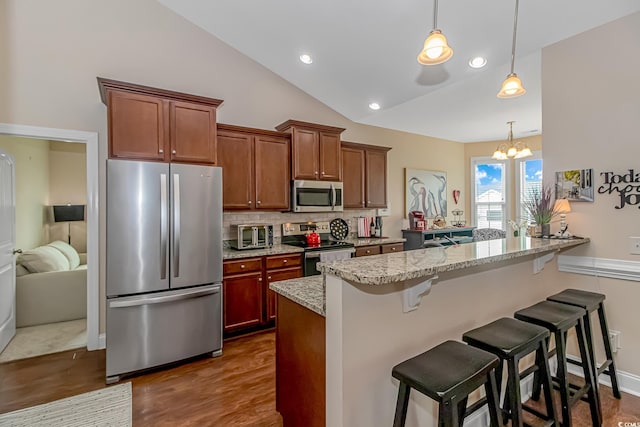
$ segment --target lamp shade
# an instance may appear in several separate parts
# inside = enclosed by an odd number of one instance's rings
[[[497,95],[498,98],[512,98],[520,96],[525,94],[526,92],[519,77],[514,73],[510,73],[504,81],[502,85],[501,89]]]
[[[417,58],[418,62],[424,65],[434,65],[446,62],[446,61],[452,57],[453,53],[453,49],[449,46],[446,38],[439,29],[433,29],[430,33],[424,43],[423,49],[422,49]]]
[[[72,205],[57,205],[51,206],[51,215],[50,217],[52,222],[62,222],[81,221],[85,221],[85,205]]]
[[[558,199],[557,201],[556,199],[554,206],[554,210],[558,212],[559,213],[567,213],[571,212],[570,202],[566,199]]]

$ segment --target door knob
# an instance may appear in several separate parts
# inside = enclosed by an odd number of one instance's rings
[[[23,253],[22,249],[14,249],[12,252],[13,255],[17,254],[21,254]]]

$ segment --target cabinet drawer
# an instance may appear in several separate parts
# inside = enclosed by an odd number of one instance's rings
[[[249,258],[237,260],[223,262],[223,275],[225,276],[234,274],[251,272],[256,271],[262,271],[262,266],[261,257],[256,258]]]
[[[291,254],[274,256],[270,256],[266,257],[266,270],[297,266],[301,265],[301,255],[297,253],[295,254]]]
[[[370,246],[356,247],[355,257],[356,256],[357,257],[373,255],[376,255],[381,253],[381,248],[378,244],[374,246]]]
[[[402,252],[403,250],[403,243],[392,243],[394,244],[389,244],[381,245],[382,254],[384,254],[396,252]]]

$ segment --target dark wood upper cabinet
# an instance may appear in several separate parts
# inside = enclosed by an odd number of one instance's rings
[[[365,208],[365,150],[360,148],[354,148],[342,146],[343,182],[343,202],[344,208]]]
[[[292,179],[342,181],[342,168],[340,142],[340,134],[346,129],[293,120],[289,120],[275,127],[278,131],[291,133]]]
[[[207,164],[216,164],[216,109],[223,102],[220,100],[101,78],[97,78],[103,103],[107,104],[108,114],[109,152],[110,158]]]
[[[391,148],[343,141],[342,146],[343,166],[344,208],[387,208],[387,153]]]
[[[223,209],[228,210],[289,210],[290,184],[290,134],[223,124],[217,124],[218,148],[218,164],[223,170]]]

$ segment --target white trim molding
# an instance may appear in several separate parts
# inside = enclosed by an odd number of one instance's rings
[[[32,138],[70,142],[86,143],[87,195],[87,311],[87,350],[95,350],[101,348],[99,341],[99,229],[98,197],[99,195],[98,178],[99,157],[98,152],[98,133],[82,131],[31,126],[0,123],[0,135],[11,135]]]
[[[625,280],[636,281],[640,281],[640,262],[635,261],[578,256],[562,255],[558,255],[558,270],[562,272],[568,272],[587,275],[606,277]]]
[[[105,349],[106,347],[106,333],[101,333],[100,335],[99,333],[98,345],[98,349]]]
[[[636,396],[640,396],[640,376],[617,369],[618,384],[620,391],[628,393]],[[584,377],[583,371],[581,367],[573,364],[568,364],[568,372],[582,378]],[[605,374],[599,376],[599,383],[611,387],[610,377]],[[577,361],[581,359],[568,353],[567,358]]]

